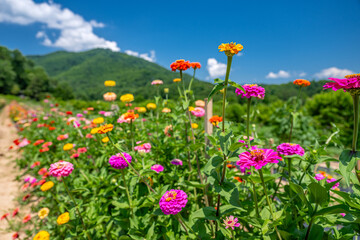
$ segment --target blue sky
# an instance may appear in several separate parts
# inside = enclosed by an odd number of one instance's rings
[[[224,76],[226,59],[224,53],[219,53],[217,48],[220,43],[234,41],[242,44],[244,48],[242,54],[234,59],[230,78],[240,83],[279,83],[291,81],[297,78],[316,79],[331,77],[342,77],[347,74],[360,71],[360,0],[346,0],[260,1],[150,1],[86,0],[55,0],[51,1],[29,0],[0,0],[0,44],[13,49],[17,48],[25,54],[44,54],[58,50],[81,51],[97,47],[109,48],[115,51],[125,52],[157,63],[168,68],[171,62],[177,59],[183,59],[200,62],[203,66],[198,72],[198,78],[210,81],[214,78]]]

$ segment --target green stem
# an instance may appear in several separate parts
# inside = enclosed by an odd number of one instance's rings
[[[132,212],[132,204],[130,195],[126,181],[124,170],[125,169],[121,169],[122,176],[124,184],[124,185],[128,199],[130,208]]]
[[[134,143],[133,128],[133,121],[131,118],[130,125],[130,129],[131,137],[131,141],[132,151],[134,151]]]
[[[64,177],[61,177],[62,180],[64,184],[66,190],[68,194],[75,206],[77,213],[79,216],[84,229],[87,236],[88,240],[91,240],[91,238],[88,232],[82,216],[78,206],[75,201],[75,200],[72,195],[70,191],[69,190]]]
[[[247,131],[247,137],[248,147],[250,150],[250,112],[251,102],[251,98],[252,97],[248,98],[247,105],[247,120],[246,125],[247,123],[246,127]]]
[[[318,205],[317,203],[315,207],[314,213],[309,223],[309,224],[306,234],[305,240],[309,240],[308,239],[310,232],[312,226],[315,218],[314,216],[317,211]]]
[[[352,151],[356,159],[357,140],[358,139],[359,121],[359,95],[357,94],[353,94],[352,96],[353,100],[353,104],[354,120],[353,134],[352,147]],[[356,175],[360,182],[360,173],[358,173],[359,169],[360,162],[358,161],[355,166],[356,174]]]
[[[288,169],[289,181],[288,179],[289,183],[290,185],[291,177],[291,165],[292,163],[291,158],[288,158]]]
[[[224,85],[224,89],[222,107],[222,128],[222,132],[225,132],[225,118],[226,100],[226,96],[228,83],[231,66],[232,60],[232,56],[228,56],[226,73],[225,78]],[[224,161],[222,175],[219,184],[221,186],[224,180],[226,173],[226,156],[224,153],[223,160]],[[220,198],[221,200],[220,194],[218,194],[217,203],[217,209],[216,216],[219,217],[220,215]],[[217,232],[218,228],[218,224],[216,222],[215,232]]]
[[[270,211],[273,221],[275,221],[276,220],[273,212],[271,202],[268,196],[265,183],[264,180],[262,169],[259,169],[259,172],[261,180],[263,187],[264,193],[266,197],[267,204],[268,204]],[[279,239],[281,240],[282,239],[280,234],[276,226],[275,225],[275,230]]]
[[[182,222],[186,227],[187,228],[196,236],[198,236],[196,234],[191,227],[189,227],[179,212],[178,214],[174,215],[177,216],[179,218],[180,222]]]
[[[258,217],[260,217],[258,203],[256,189],[255,184],[252,180],[253,191],[253,195],[255,204],[255,208],[257,216]]]

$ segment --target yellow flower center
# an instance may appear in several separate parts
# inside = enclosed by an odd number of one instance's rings
[[[176,199],[177,193],[175,191],[171,191],[167,193],[165,197],[166,202],[168,202],[174,199]]]

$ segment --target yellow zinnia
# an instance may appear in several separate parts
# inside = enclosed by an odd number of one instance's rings
[[[189,108],[189,112],[194,111],[196,109],[194,107],[190,106]]]
[[[109,142],[109,138],[107,137],[103,138],[101,141],[104,143],[105,143]]]
[[[108,86],[112,87],[116,85],[116,82],[112,80],[108,80],[104,82],[104,85],[110,87]]]
[[[104,125],[99,127],[98,132],[100,134],[104,134],[113,130],[113,125],[111,124],[106,124]]]
[[[42,184],[40,188],[42,192],[43,191],[44,192],[50,190],[54,185],[55,184],[51,181],[47,181],[49,182],[44,182],[46,183]]]
[[[49,240],[50,238],[50,234],[46,231],[41,231],[37,233],[33,239],[34,240]]]
[[[95,124],[100,124],[104,122],[104,118],[102,117],[97,117],[99,118],[95,118],[92,122]]]
[[[134,97],[133,94],[124,94],[126,95],[122,95],[120,98],[121,101],[125,103],[129,103],[133,101],[134,101]]]
[[[72,149],[74,145],[70,143],[68,143],[64,145],[63,148],[64,151],[67,151]]]
[[[180,78],[177,78],[173,79],[173,82],[181,82],[181,79]]]
[[[169,93],[169,88],[164,88],[164,93]]]
[[[139,107],[138,109],[137,107],[137,111],[140,113],[145,113],[147,111],[145,107]]]
[[[42,219],[46,218],[48,215],[50,211],[48,208],[42,208],[38,213],[39,218]]]
[[[227,56],[232,56],[236,54],[238,54],[238,52],[242,51],[243,47],[241,44],[236,44],[236,42],[233,42],[229,43],[223,43],[218,47],[219,51],[220,52],[224,51]]]
[[[157,107],[155,103],[149,103],[145,106],[150,110],[153,110],[157,108],[155,107]]]
[[[198,124],[196,123],[192,123],[192,125],[191,125],[193,129],[197,129],[198,128]]]
[[[91,132],[90,133],[94,135],[95,134],[98,132],[99,128],[95,128],[91,129]]]
[[[62,214],[57,218],[57,224],[60,225],[66,224],[68,221],[69,223],[70,217],[68,212],[66,212]]]

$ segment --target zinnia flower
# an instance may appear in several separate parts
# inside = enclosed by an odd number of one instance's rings
[[[222,117],[217,116],[219,115],[216,115],[212,116],[209,120],[209,122],[213,124],[213,126],[218,126],[219,123],[223,121]]]
[[[287,143],[283,143],[278,146],[277,147],[277,152],[282,155],[293,155],[297,154],[298,155],[303,156],[305,152],[303,148],[298,144]]]
[[[61,161],[51,164],[49,171],[50,175],[54,176],[55,177],[65,177],[69,175],[70,175],[74,168],[72,163],[60,160]]]
[[[181,79],[180,78],[177,78],[173,79],[173,82],[181,82]]]
[[[151,83],[151,85],[162,85],[163,83],[163,81],[161,80],[153,80]]]
[[[251,151],[244,152],[239,155],[240,160],[236,162],[237,165],[244,168],[249,169],[254,165],[255,169],[260,169],[264,166],[269,163],[278,163],[278,160],[281,160],[281,158],[274,150],[270,149],[263,149],[255,148],[253,147]]]
[[[229,217],[225,217],[227,218],[223,220],[224,222],[224,224],[222,225],[224,225],[226,229],[230,227],[230,229],[231,227],[233,231],[234,229],[234,227],[240,227],[240,223],[236,223],[238,222],[238,219],[236,218],[233,217],[235,216],[231,216]]]
[[[50,234],[46,231],[41,231],[37,233],[33,239],[34,240],[49,240],[50,238]]]
[[[57,218],[57,224],[60,225],[66,224],[68,221],[69,223],[70,217],[68,212],[66,212],[62,214]]]
[[[174,165],[181,165],[182,167],[183,163],[182,160],[178,159],[173,159],[170,163]]]
[[[197,129],[198,128],[198,124],[196,123],[192,123],[191,126],[193,129]]]
[[[306,87],[311,85],[311,83],[307,80],[301,79],[298,79],[294,80],[293,84],[296,85],[303,87]]]
[[[145,113],[147,111],[145,107],[138,107],[136,110],[140,113]]]
[[[205,102],[202,100],[199,100],[195,101],[195,106],[205,108]]]
[[[186,193],[182,190],[176,190],[172,189],[172,190],[166,192],[161,198],[159,202],[160,208],[165,215],[169,215],[170,214],[174,215],[180,212],[186,205],[188,200],[187,197],[188,197]]]
[[[51,181],[47,181],[49,182],[46,182],[42,185],[41,185],[40,189],[42,189],[40,190],[44,192],[50,190],[54,185],[55,184]]]
[[[150,152],[151,148],[151,144],[149,143],[144,143],[144,144],[137,146],[134,147],[134,150],[137,151],[146,153]]]
[[[171,109],[167,108],[163,108],[162,111],[162,113],[170,113],[171,111]]]
[[[132,113],[134,112],[127,112],[123,114],[122,114],[117,121],[118,123],[122,123],[125,122],[130,123],[130,122],[135,120],[140,116],[137,114]]]
[[[236,42],[233,42],[229,43],[222,43],[218,48],[220,53],[224,51],[227,56],[232,56],[236,54],[238,54],[238,52],[242,51],[243,47],[241,44],[236,44]]]
[[[190,65],[192,68],[196,70],[196,69],[200,69],[201,68],[201,64],[198,62],[191,62]]]
[[[6,213],[2,215],[0,219],[1,220],[6,219],[8,215],[9,216],[11,214],[8,213]]]
[[[116,82],[111,80],[108,80],[104,82],[104,85],[108,87],[110,87],[108,86],[112,87],[116,85]]]
[[[111,124],[106,124],[104,125],[99,127],[98,132],[100,134],[104,134],[113,130],[113,125]]]
[[[109,163],[111,166],[112,167],[116,169],[123,169],[129,166],[128,163],[131,163],[132,158],[128,153],[124,152],[122,152],[122,155],[119,153],[110,157],[109,159]],[[121,156],[123,155],[126,159],[126,160]]]
[[[242,86],[246,92],[245,94],[241,89],[238,89],[238,87],[235,91],[237,95],[241,95],[242,98],[247,98],[256,97],[254,98],[264,99],[265,95],[265,90],[263,87],[259,86],[256,84],[246,84]]]
[[[172,126],[173,125],[170,125],[166,126],[164,130],[164,134],[169,137],[171,137],[171,132],[173,131]]]
[[[73,145],[74,144],[68,143],[63,146],[63,150],[66,151],[70,150],[75,146]]]
[[[105,143],[109,142],[109,138],[107,137],[105,137],[101,140],[104,144]]]
[[[57,137],[57,141],[58,139],[59,141],[67,139],[69,136],[68,134],[63,134],[65,135],[60,135]]]
[[[129,103],[133,101],[134,101],[134,97],[133,94],[125,94],[121,96],[120,99],[123,103]]]
[[[149,103],[146,105],[147,109],[152,110],[156,109],[156,107],[157,107],[155,103]]]
[[[22,222],[25,223],[29,222],[31,219],[32,218],[30,214],[26,215],[23,219]]]
[[[42,219],[46,218],[48,215],[50,211],[48,208],[42,208],[38,213],[39,218]]]
[[[19,208],[16,208],[13,210],[12,217],[15,217],[19,212]]]
[[[41,140],[38,140],[32,145],[36,146],[41,144],[44,143],[44,140],[40,139]]]
[[[197,108],[193,108],[195,109],[191,111],[191,114],[197,117],[203,117],[205,114],[205,109],[201,107],[195,107]]]
[[[117,97],[118,96],[114,93],[112,92],[108,92],[104,94],[103,97],[105,101],[110,101],[108,102],[112,101],[115,101]]]
[[[18,239],[19,238],[19,234],[20,233],[16,232],[12,235],[12,240]]]
[[[184,71],[190,68],[191,66],[190,67],[190,62],[188,61],[186,61],[182,59],[178,60],[177,60],[170,65],[170,68],[173,70],[171,71],[181,70],[179,71]]]
[[[104,122],[104,118],[102,117],[98,117],[100,118],[96,118],[91,122],[95,124],[100,124]]]
[[[162,172],[164,169],[165,168],[161,165],[157,164],[154,165],[150,168],[158,173]]]
[[[351,75],[347,75],[346,74],[345,79],[331,78],[328,79],[333,81],[335,81],[326,83],[323,87],[327,89],[328,88],[330,88],[335,91],[342,89],[345,91],[350,91],[351,93],[351,89],[356,89],[360,88],[360,74],[355,74]]]

